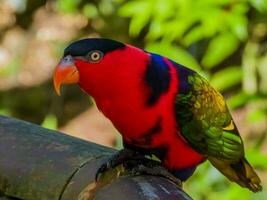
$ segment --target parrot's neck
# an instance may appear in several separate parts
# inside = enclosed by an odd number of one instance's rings
[[[144,83],[144,78],[145,71],[150,60],[149,54],[141,50],[129,46],[125,51],[128,51],[122,59],[121,57],[119,62],[116,62],[116,66],[114,67],[107,66],[103,72],[90,77],[90,79],[81,73],[79,86],[87,93],[94,98],[97,106],[103,113],[108,118],[112,121],[115,126],[122,134],[125,133],[128,135],[144,132],[148,126],[152,125],[158,116],[144,116],[144,114],[147,109],[146,105],[147,93],[149,92],[149,88]],[[116,57],[115,52],[111,56]]]
[[[146,106],[146,92],[147,88],[143,84],[142,79],[141,81],[142,73],[139,77],[132,76],[128,76],[128,74],[122,78],[118,78],[107,85],[103,86],[101,93],[95,92],[90,93],[94,99],[98,108],[105,116],[111,120],[114,125],[119,131],[123,136],[128,137],[131,135],[135,137],[137,133],[141,133],[145,131],[150,124],[153,124],[156,119],[156,116],[144,116],[144,114],[148,109]]]

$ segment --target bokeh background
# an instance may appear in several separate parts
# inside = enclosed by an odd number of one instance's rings
[[[52,88],[52,74],[55,66],[62,55],[64,47],[74,40],[87,37],[106,37],[129,43],[166,56],[197,71],[209,80],[213,86],[223,93],[225,97],[244,140],[248,159],[257,170],[263,182],[264,192],[254,194],[228,181],[207,162],[200,166],[195,174],[185,185],[185,189],[194,199],[211,200],[215,199],[220,200],[267,200],[267,194],[267,52],[267,0],[123,0],[15,0],[0,0],[0,114],[11,116],[36,123],[48,128],[57,129],[69,134],[112,147],[121,148],[121,140],[119,135],[108,120],[103,117],[96,109],[92,100],[78,89],[75,85],[63,88],[63,95],[58,98]]]

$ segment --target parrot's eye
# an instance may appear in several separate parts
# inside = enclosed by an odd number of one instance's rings
[[[90,52],[89,52],[86,57],[89,61],[95,63],[100,61],[103,57],[103,53],[101,51],[95,50]]]

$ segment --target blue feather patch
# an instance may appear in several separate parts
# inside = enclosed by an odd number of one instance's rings
[[[147,66],[147,68],[145,72],[145,80],[146,84],[150,87],[151,91],[148,98],[147,103],[148,106],[151,106],[157,103],[161,95],[167,92],[169,88],[171,79],[169,66],[167,64],[164,60],[162,56],[156,54],[150,53],[150,60]]]
[[[186,67],[171,60],[170,61],[173,65],[177,71],[177,73],[179,80],[179,93],[188,93],[188,91],[190,91],[191,86],[188,82],[188,76],[191,75],[196,74],[194,73],[197,73],[192,70]]]

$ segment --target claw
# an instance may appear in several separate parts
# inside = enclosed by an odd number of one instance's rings
[[[109,170],[110,169],[112,169],[116,167],[121,163],[117,162],[113,162],[117,160],[114,160],[114,157],[111,157],[111,158],[100,166],[97,171],[95,177],[95,179],[96,183],[101,175],[102,174]]]
[[[104,173],[110,169],[114,169],[116,167],[121,164],[123,164],[125,170],[130,171],[134,174],[143,173],[152,175],[156,175],[164,177],[170,180],[180,186],[181,185],[181,181],[171,174],[168,170],[161,166],[160,167],[160,162],[146,158],[145,155],[140,154],[130,149],[123,149],[115,154],[100,166],[97,171],[95,177],[95,182],[97,182],[98,181],[100,176]]]
[[[107,172],[107,170],[109,167],[110,166],[109,161],[107,162],[102,164],[98,169],[95,176],[95,182],[97,182],[102,173],[103,174],[106,170]]]
[[[112,169],[123,163],[128,160],[131,159],[138,158],[133,156],[136,155],[136,152],[130,149],[123,149],[121,150],[115,154],[107,161],[100,166],[97,171],[95,177],[95,181],[97,182],[101,174],[102,174],[110,169]]]
[[[178,187],[182,187],[182,181],[171,174],[168,170],[163,167],[158,165],[159,166],[149,166],[149,167],[142,164],[138,165],[131,170],[132,174],[136,175],[139,174],[146,174],[150,175],[163,177],[169,180],[177,185]]]

